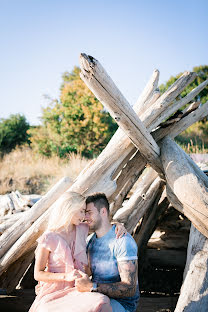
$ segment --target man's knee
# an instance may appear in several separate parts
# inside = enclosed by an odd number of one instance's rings
[[[112,308],[112,312],[126,312],[125,308],[116,300],[114,299],[110,299],[110,303]]]

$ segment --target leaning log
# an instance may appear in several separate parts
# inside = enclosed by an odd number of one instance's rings
[[[130,234],[131,233],[132,233],[134,229],[137,225],[141,218],[145,215],[147,211],[151,210],[153,204],[156,200],[157,196],[161,196],[160,192],[164,188],[162,187],[164,182],[158,177],[157,177],[150,186],[142,200],[139,204],[135,206],[133,211],[132,212],[129,216],[125,224],[126,227]]]
[[[168,185],[179,201],[183,207],[183,213],[188,217],[201,233],[207,237],[208,237],[208,177],[201,171],[197,165],[192,162],[191,165],[187,160],[187,155],[171,138],[167,137],[161,142],[161,157],[164,169],[166,180]],[[199,176],[198,172],[202,172]],[[202,179],[200,175],[203,177]]]
[[[140,151],[143,156],[148,159],[148,162],[154,167],[156,171],[161,172],[161,165],[159,160],[160,151],[158,146],[150,134],[144,126],[140,120],[136,113],[115,85],[102,66],[93,59],[84,54],[83,53],[80,57],[81,72],[80,76],[85,83],[94,94],[100,101],[109,111],[122,130],[123,129],[133,143]]]
[[[156,178],[157,177],[157,173],[151,168],[150,168],[138,184],[133,194],[123,207],[121,208],[114,214],[113,219],[118,221],[121,222],[126,223],[126,222],[128,218],[136,207],[140,205],[142,201],[146,199],[146,193],[150,187],[150,186]]]
[[[192,224],[191,228],[187,254],[187,258],[185,270],[184,279],[181,289],[175,312],[182,312],[184,311],[189,312],[198,311],[203,312],[207,312],[208,306],[208,238],[201,234]]]
[[[36,219],[44,213],[61,195],[62,194],[68,189],[71,184],[71,182],[70,178],[66,177],[65,177],[59,181],[56,185],[51,188],[51,190],[45,195],[35,204],[28,211],[24,213],[23,217],[19,220],[4,233],[1,235],[0,240],[0,259],[4,255],[20,236],[33,224]]]

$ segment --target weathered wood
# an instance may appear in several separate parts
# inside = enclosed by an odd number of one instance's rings
[[[157,177],[146,192],[145,197],[140,201],[138,206],[135,206],[134,210],[133,211],[129,216],[125,224],[126,227],[129,233],[132,233],[134,229],[139,221],[149,209],[151,209],[152,206],[159,192],[162,187],[162,180],[158,177]]]
[[[113,179],[114,173],[118,174],[117,169],[123,161],[132,155],[132,149],[136,149],[129,139],[121,129],[118,129],[106,147],[99,156],[96,160],[88,169],[83,171],[78,177],[73,185],[70,190],[76,191],[84,194],[88,194],[93,192],[105,190],[107,196],[109,197],[115,192],[117,187],[116,183]],[[165,97],[163,94],[163,101],[168,103],[166,110],[170,110],[168,105],[173,101],[171,94],[172,91],[176,97],[179,93],[174,92],[174,88],[167,91]],[[157,124],[157,115],[163,112],[163,108],[158,107],[156,111],[153,104],[149,109],[151,109],[150,114],[155,117],[155,121]],[[149,115],[142,115],[144,120],[144,123],[147,127],[146,119]],[[136,105],[134,107],[135,111],[139,114]],[[95,185],[95,181],[99,181],[100,182]],[[181,82],[183,85],[183,79]]]
[[[50,213],[53,209],[53,205],[51,205],[50,208],[45,211],[19,238],[4,255],[0,260],[0,275],[8,269],[10,265],[16,261],[17,261],[22,255],[24,259],[24,255],[31,249],[35,247],[37,243],[36,241],[41,234],[46,230],[49,217]]]
[[[113,216],[116,212],[122,205],[124,199],[132,188],[135,183],[138,179],[143,170],[146,163],[145,159],[143,157],[140,153],[138,153],[130,160],[129,160],[125,167],[124,167],[116,181],[117,187],[116,191],[112,194],[110,198],[110,202],[112,202],[110,209],[111,216]]]
[[[195,311],[206,312],[208,308],[208,238],[202,234],[192,225],[190,232],[190,236],[187,254],[187,259],[185,271],[184,280],[181,289],[175,312],[180,312],[184,311],[189,312]]]
[[[34,249],[32,249],[30,250],[11,265],[5,273],[4,272],[0,278],[0,287],[7,290],[7,294],[9,294],[15,289],[19,282],[22,278],[29,265],[30,265],[33,260],[34,256]]]
[[[166,119],[175,112],[182,107],[187,104],[199,93],[207,86],[208,80],[205,81],[198,86],[189,93],[182,99],[173,103],[174,99],[181,93],[184,88],[196,78],[196,73],[191,73],[185,72],[174,84],[170,86],[168,90],[155,102],[153,106],[146,110],[140,117],[149,131],[151,131],[159,125],[162,121]],[[154,107],[155,114],[149,115]]]
[[[159,71],[155,69],[150,79],[144,89],[142,93],[139,97],[135,105],[137,108],[137,113],[138,111],[141,115],[151,104],[151,103],[155,102],[155,101],[160,95],[160,94],[157,90],[159,79]]]
[[[203,181],[201,177],[195,172],[200,170],[197,165],[193,163],[191,166],[187,160],[187,155],[170,137],[166,137],[161,144],[161,157],[164,169],[166,180],[169,186],[175,195],[182,204],[183,208],[183,213],[196,225],[197,229],[207,237],[208,237],[208,178],[201,170],[201,176],[203,176]],[[196,170],[193,168],[197,168]]]
[[[22,218],[19,220],[4,233],[1,235],[0,240],[0,257],[2,257],[9,249],[20,236],[33,224],[35,220],[55,202],[59,197],[62,194],[68,189],[71,184],[71,180],[67,177],[65,177],[59,181],[55,186],[54,185],[50,191],[45,195],[24,214]]]
[[[80,55],[80,63],[81,71],[80,76],[85,83],[105,107],[107,107],[110,113],[118,124],[125,132],[133,143],[140,151],[143,157],[147,158],[149,163],[158,171],[161,172],[161,165],[159,161],[158,161],[160,153],[159,148],[147,130],[143,125],[136,113],[118,89],[99,62],[91,57],[89,57],[85,54]]]
[[[208,115],[208,102],[207,102],[189,114],[173,125],[171,125],[168,127],[164,128],[160,128],[155,131],[154,130],[153,137],[154,137],[156,141],[158,141],[167,135],[168,135],[172,138],[176,137],[178,135],[190,126],[196,122],[200,120],[201,120]]]
[[[155,172],[151,167],[143,177],[142,179],[135,190],[134,193],[123,207],[118,210],[114,215],[113,219],[118,221],[121,222],[125,223],[130,215],[136,206],[137,207],[140,203],[140,202],[144,200],[146,196],[146,193],[150,186],[156,178],[158,176],[156,172]]]
[[[194,102],[192,103],[188,106],[182,111],[184,117],[185,114],[186,115],[187,115],[193,111],[194,111],[199,107],[200,103],[200,101],[196,101],[198,102]]]
[[[137,244],[138,248],[139,269],[140,275],[145,263],[145,258],[146,254],[147,244],[151,236],[155,229],[158,222],[159,216],[164,213],[167,208],[169,204],[169,203],[166,197],[162,200],[161,201],[161,196],[163,192],[164,188],[164,182],[161,181],[160,187],[154,200],[154,201],[151,206],[147,209],[145,214],[140,225],[137,228],[133,236]]]
[[[165,185],[164,182],[160,181],[161,182],[160,187],[156,195],[152,204],[148,208],[145,212],[144,216],[141,223],[136,229],[134,234],[134,238],[137,243],[139,254],[141,251],[142,247],[146,246],[151,236],[155,229],[159,219],[159,217],[167,208],[169,204],[169,202],[166,196],[166,192],[164,190]]]

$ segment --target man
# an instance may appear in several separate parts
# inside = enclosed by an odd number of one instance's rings
[[[80,292],[90,291],[103,293],[109,297],[113,311],[124,312],[135,312],[139,297],[139,293],[137,271],[137,246],[130,233],[116,240],[115,228],[109,221],[109,203],[104,193],[97,193],[87,198],[86,203],[86,221],[88,222],[90,229],[95,232],[89,238],[87,248],[90,266],[92,274],[92,280],[86,275],[76,281],[76,286]]]

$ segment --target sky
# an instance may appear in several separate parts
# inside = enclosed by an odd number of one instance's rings
[[[98,59],[132,106],[134,104],[151,76],[154,69],[160,69],[160,83],[167,81],[170,77],[186,70],[192,70],[194,66],[208,65],[208,23],[207,18],[208,0],[108,0],[104,1],[84,0],[0,0],[0,118],[7,118],[12,114],[24,114],[28,122],[32,125],[40,125],[41,109],[49,104],[48,97],[54,99],[59,98],[62,75],[65,71],[72,71],[74,66],[79,64],[79,53],[86,53]]]

